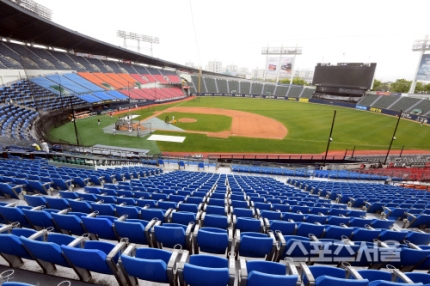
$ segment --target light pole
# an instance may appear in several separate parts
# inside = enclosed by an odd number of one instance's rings
[[[327,146],[324,159],[324,165],[325,163],[327,158],[328,152],[330,145],[330,144],[333,140],[332,139],[332,134],[334,126],[336,115],[336,110],[334,110],[334,114],[333,116],[332,123],[330,131],[330,134],[328,139]]]
[[[396,140],[396,134],[399,123],[401,118],[402,112],[402,110],[401,110],[398,116],[398,121],[397,119],[396,125],[394,130],[393,135],[390,142],[386,156],[384,161],[384,165],[386,165],[387,160],[392,146],[394,140]]]

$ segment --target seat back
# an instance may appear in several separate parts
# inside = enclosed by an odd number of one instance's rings
[[[201,255],[191,255],[189,262],[184,265],[183,276],[185,281],[187,285],[199,286],[203,286],[208,285],[208,281],[211,281],[211,285],[227,285],[229,281],[228,259],[213,256]]]
[[[167,247],[172,248],[178,244],[182,246],[182,248],[186,248],[186,242],[185,231],[184,226],[178,224],[168,223],[159,226],[158,225],[154,226],[154,234],[155,240],[159,243],[161,243],[163,247]]]
[[[89,232],[97,235],[98,237],[106,239],[117,240],[117,238],[112,226],[113,225],[112,220],[109,219],[105,217],[99,216],[101,217],[81,217],[81,219],[85,227],[88,231]]]
[[[204,227],[198,230],[197,239],[197,243],[201,251],[206,252],[220,254],[224,254],[228,247],[229,240],[228,236],[227,231],[219,228]]]
[[[82,219],[78,216],[69,214],[65,214],[51,213],[51,215],[54,221],[59,228],[64,230],[68,230],[71,234],[80,235],[84,234],[86,231],[83,226]]]
[[[237,219],[235,227],[243,232],[260,232],[264,229],[263,228],[261,221],[258,219],[251,218],[245,217],[239,217]]]
[[[150,259],[147,258],[133,257],[125,255],[121,255],[121,262],[127,274],[146,281],[156,282],[163,283],[169,283],[167,272],[167,263],[161,259],[154,258]],[[159,250],[158,248],[153,250]]]
[[[129,242],[147,245],[148,245],[148,240],[146,235],[145,234],[145,227],[148,223],[148,221],[140,220],[123,221],[115,220],[114,223],[115,229],[117,233],[120,238],[128,238]]]
[[[264,234],[247,233],[241,233],[239,255],[249,257],[265,257],[270,254],[273,248],[274,242],[272,238]]]
[[[71,247],[66,245],[61,245],[61,248],[64,254],[67,258],[74,266],[96,272],[106,274],[113,274],[106,262],[107,255],[104,251],[96,249],[92,249]],[[112,248],[116,245],[112,244]],[[85,244],[89,243],[87,241]]]

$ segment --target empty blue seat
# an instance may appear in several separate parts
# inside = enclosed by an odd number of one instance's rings
[[[201,225],[207,227],[215,227],[219,228],[226,229],[230,226],[231,222],[230,216],[219,215],[209,214],[203,213],[201,217]]]
[[[0,253],[4,259],[8,262],[11,267],[16,267],[16,268],[20,267],[23,263],[22,258],[29,259],[33,259],[26,249],[24,248],[22,243],[19,237],[21,236],[28,237],[36,233],[36,231],[31,229],[18,229],[16,228],[11,230],[10,234],[8,231],[0,233]]]
[[[135,219],[139,219],[141,218],[140,213],[140,208],[133,206],[125,206],[117,205],[116,208],[116,212],[118,216],[122,216],[126,215],[128,217],[126,218]]]
[[[69,208],[70,206],[67,200],[63,198],[58,198],[47,196],[45,198],[48,208],[52,209],[56,209],[61,210]]]
[[[266,228],[267,228],[275,232],[280,232],[284,235],[291,235],[295,233],[296,225],[294,222],[279,221],[275,220],[274,221],[270,221],[269,224],[266,224]]]
[[[46,195],[51,195],[53,188],[51,187],[52,183],[50,182],[42,182],[38,180],[28,180],[29,185],[31,186],[32,190],[38,193]]]
[[[407,277],[411,279],[414,283],[419,283],[430,284],[430,274],[426,273],[414,272],[408,272],[404,273]]]
[[[120,285],[126,285],[126,279],[116,266],[119,258],[119,252],[124,250],[126,246],[126,242],[121,242],[117,245],[112,243],[100,241],[91,241],[87,240],[83,243],[74,245],[61,245],[61,248],[66,258],[71,262],[74,267],[78,267],[88,272],[81,279],[88,282],[91,278],[90,271],[98,272],[103,274],[114,275]],[[80,244],[82,248],[76,247]]]
[[[113,221],[118,218],[114,217],[108,216],[99,216],[95,217],[87,216],[82,216],[81,219],[86,230],[91,233],[96,235],[99,238],[101,238],[113,240],[117,240],[117,236],[114,230],[113,225]]]
[[[430,215],[425,214],[415,215],[408,212],[407,214],[406,212],[407,218],[407,220],[403,226],[403,227],[412,228],[414,227],[422,229],[428,228],[426,227],[430,225]]]
[[[185,285],[196,286],[219,285],[226,285],[233,286],[235,277],[234,274],[230,274],[229,269],[229,261],[225,258],[218,257],[199,254],[200,255],[191,255],[188,262],[184,265],[183,269],[178,270],[180,280]]]
[[[263,232],[264,230],[264,224],[262,219],[258,219],[245,217],[240,217],[235,221],[233,221],[233,222],[235,229],[239,229],[242,232]]]
[[[249,286],[270,285],[277,285],[296,286],[298,279],[298,274],[296,269],[293,274],[288,276],[286,264],[267,261],[249,261],[241,260],[241,285]]]
[[[371,229],[361,228],[357,228],[353,231],[351,239],[354,241],[369,241],[369,242],[373,241],[378,238],[381,232],[381,230],[379,229]]]
[[[75,238],[71,236],[63,234],[49,233],[45,230],[41,230],[43,231],[38,232],[33,239],[31,239],[21,236],[20,239],[23,244],[32,256],[36,258],[40,266],[41,266],[45,273],[49,274],[53,274],[56,269],[55,265],[60,265],[66,267],[70,267],[67,261],[64,259],[60,245],[63,244],[67,245],[72,242]],[[34,239],[38,237],[43,237],[42,241]]]
[[[141,209],[140,212],[141,219],[149,221],[155,218],[159,220],[161,222],[167,222],[171,212],[171,210],[168,210],[166,211],[162,209],[152,208],[145,207]]]
[[[68,213],[51,213],[51,215],[55,223],[61,231],[66,231],[70,234],[81,235],[87,232],[86,228],[85,228],[81,219],[82,216],[86,216],[88,214],[80,213],[76,213],[70,212]]]
[[[235,236],[236,245],[235,250],[237,258],[239,256],[243,257],[264,258],[267,260],[272,260],[277,243],[273,233],[265,234],[261,233],[249,232],[245,232],[241,233],[238,229]]]
[[[33,208],[35,209],[23,209],[23,211],[27,219],[36,229],[47,228],[53,228],[57,231],[60,231],[59,230],[52,217],[51,212],[49,209],[39,209]],[[55,212],[59,210],[51,210]]]
[[[80,201],[76,200],[68,199],[69,205],[73,212],[90,213],[92,212],[92,209],[90,203],[85,201]]]
[[[7,198],[23,199],[22,190],[23,192],[23,186],[21,185],[16,185],[4,183],[0,183],[0,194],[2,194]]]
[[[153,234],[154,240],[158,248],[164,248],[162,247],[173,248],[177,245],[180,245],[184,249],[191,251],[191,247],[192,231],[194,226],[194,222],[187,225],[187,226],[179,224],[173,223],[164,223],[161,225],[156,224],[153,228]]]
[[[150,248],[140,248],[136,249],[134,244],[133,246],[127,248],[127,252],[124,252],[121,256],[120,264],[126,274],[126,279],[129,280],[129,285],[139,285],[138,279],[153,282],[174,284],[174,278],[176,278],[174,274],[176,271],[176,266],[181,257],[181,252],[175,250],[172,252],[160,249]],[[134,255],[131,254],[134,250]],[[187,255],[185,252],[183,255]]]
[[[254,209],[244,208],[239,208],[235,207],[237,208],[233,208],[233,210],[232,214],[237,217],[243,217],[254,218],[255,216],[255,214]]]
[[[179,223],[177,224],[187,225],[191,222],[196,223],[199,221],[200,215],[192,212],[180,211],[177,212],[175,211],[171,213],[171,217],[170,221],[173,223]]]
[[[128,219],[124,221],[119,220],[115,220],[114,223],[115,230],[119,238],[128,238],[129,242],[136,243],[146,245],[151,245],[150,232],[156,221],[157,220],[146,221],[144,220]]]
[[[232,245],[232,235],[231,230],[219,229],[221,228],[206,227],[200,228],[196,225],[193,235],[194,249],[194,253],[197,254],[203,252],[218,254],[222,254],[227,255],[228,252]]]
[[[46,201],[45,197],[42,196],[38,196],[24,195],[24,198],[28,205],[34,207],[42,206],[43,205],[47,205],[47,201]]]

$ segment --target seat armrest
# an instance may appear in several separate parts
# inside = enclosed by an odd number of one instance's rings
[[[346,267],[345,268],[345,269],[347,273],[347,278],[350,278],[351,275],[354,279],[363,279],[363,278],[358,272],[356,269],[351,267],[352,266],[348,266]]]
[[[98,213],[99,212],[94,211],[96,212],[93,212],[87,215],[87,217],[97,217]]]
[[[123,252],[127,247],[129,243],[128,242],[128,238],[127,241],[123,240],[122,240],[111,250],[107,256],[107,259],[111,260],[114,257],[120,252]]]
[[[194,222],[190,222],[187,227],[185,232],[186,240],[186,246],[187,250],[191,251],[192,241],[192,231],[195,224]]]
[[[270,231],[270,223],[268,219],[266,218],[262,219],[264,220],[264,224],[266,229],[266,233],[269,229]]]
[[[122,221],[126,221],[126,220],[128,216],[129,215],[123,215],[121,216],[115,220]]]
[[[185,283],[183,276],[183,271],[185,263],[188,262],[189,256],[189,255],[188,251],[183,251],[182,255],[178,264],[177,265],[177,272],[179,280],[181,286],[186,284]]]
[[[393,269],[392,272],[392,281],[396,281],[400,280],[404,283],[413,284],[414,282],[407,276],[406,276],[404,272],[402,272],[398,269]]]
[[[23,188],[26,186],[22,185],[17,185],[10,187],[14,190],[18,188]]]
[[[123,254],[129,256],[134,256],[135,254],[136,248],[137,250],[137,245],[133,243],[130,243],[127,248],[123,251]]]
[[[194,228],[193,234],[192,235],[194,250],[194,254],[198,254],[199,253],[198,249],[197,240],[198,230],[199,232],[200,226],[198,225],[197,224]]]
[[[46,241],[46,237],[48,233],[48,230],[47,229],[43,229],[39,231],[28,237],[28,239],[35,240],[38,238],[43,236],[43,241]]]
[[[286,245],[286,241],[284,237],[280,231],[275,231],[275,235],[276,237],[278,242],[277,247],[277,255],[274,260],[275,261],[280,261],[281,256],[282,256],[285,251]]]
[[[229,281],[228,285],[230,286],[234,286],[235,282],[236,274],[235,259],[231,257],[229,259]]]
[[[256,212],[256,216],[257,218],[261,217],[261,214],[260,209],[257,208],[255,212]]]
[[[308,285],[311,286],[315,285],[315,279],[312,274],[310,270],[306,264],[305,262],[301,262],[299,263],[301,272],[306,278],[308,282]]]
[[[181,250],[177,249],[174,249],[170,258],[167,265],[167,270],[169,273],[169,269],[173,274],[173,269],[174,269],[176,264],[178,261],[179,255]]]
[[[264,225],[265,225],[263,220],[264,219],[260,217],[259,219],[260,223],[260,232],[264,233],[265,231],[264,232],[265,228]]]
[[[164,216],[164,222],[168,222],[169,220],[170,215],[173,211],[173,208],[169,208],[166,212]]]
[[[242,286],[247,284],[248,277],[248,273],[246,265],[246,260],[243,258],[242,257],[239,261],[240,269],[239,285]]]
[[[4,226],[0,227],[0,233],[10,232],[14,227],[14,225],[10,224],[6,224],[8,225],[2,225]]]
[[[296,283],[296,286],[301,286],[302,284],[301,278],[297,269],[296,265],[292,262],[286,261],[287,273],[289,275],[297,275],[298,279]]]
[[[380,247],[384,248],[388,248],[389,246],[384,242],[378,239],[374,239],[373,242],[375,243]]]
[[[9,203],[5,206],[8,207],[14,207],[18,205],[19,201],[15,202]]]
[[[406,242],[407,246],[412,249],[421,250],[422,250],[420,247],[410,242]]]
[[[85,243],[85,241],[89,240],[89,237],[83,235],[83,236],[78,237],[74,240],[68,244],[68,246],[73,247],[78,246],[76,245],[81,244],[81,248],[82,248],[84,243]]]
[[[67,214],[69,211],[69,209],[64,209],[58,212],[56,213],[59,214]]]

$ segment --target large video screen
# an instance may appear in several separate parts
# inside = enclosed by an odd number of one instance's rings
[[[347,63],[345,64],[339,64],[335,66],[329,65],[316,65],[312,84],[315,85],[329,86],[344,87],[364,89],[370,89],[372,85],[373,80],[376,67],[376,63],[366,64]]]

